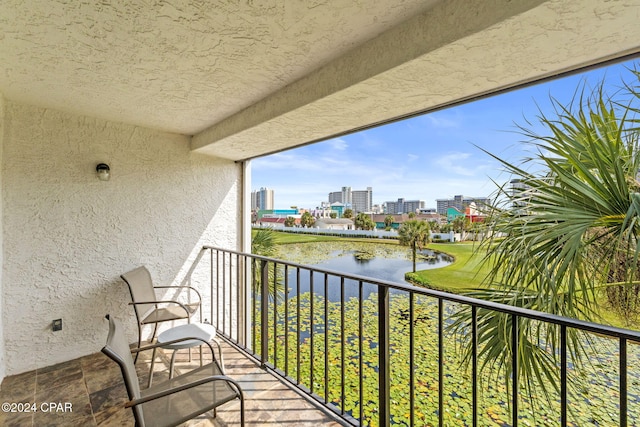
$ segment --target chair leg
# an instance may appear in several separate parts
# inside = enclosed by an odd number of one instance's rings
[[[154,366],[156,353],[156,348],[154,348],[152,353],[152,357],[151,361],[148,384],[147,388],[151,387],[152,383],[152,379],[154,370]]]
[[[219,361],[218,361],[223,375],[225,374],[224,367],[224,363],[223,358],[221,345],[219,341],[215,338],[213,338],[212,341],[214,341],[216,344],[218,349],[219,357]],[[212,358],[216,356],[212,354]]]
[[[140,323],[138,321],[138,341],[137,348],[140,348],[141,346],[142,331],[142,327]],[[136,352],[136,354],[134,360],[134,365],[136,363],[140,352]]]
[[[169,378],[172,379],[173,377],[175,360],[177,352],[177,350],[173,350],[173,351],[170,363],[170,369]]]
[[[150,343],[151,342],[152,344],[154,340],[155,339],[158,327],[158,322],[154,323],[154,328]]]
[[[244,402],[244,398],[241,394],[240,399],[240,411],[241,427],[245,427],[245,419]]]

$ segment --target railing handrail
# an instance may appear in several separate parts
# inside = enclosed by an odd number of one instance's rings
[[[201,250],[212,250],[225,252],[237,255],[308,270],[314,272],[324,273],[356,281],[360,281],[393,289],[411,292],[448,301],[515,315],[532,319],[569,327],[618,338],[622,338],[640,343],[640,331],[605,325],[519,307],[510,306],[506,304],[483,300],[463,295],[405,284],[327,269],[282,260],[275,258],[206,245]]]

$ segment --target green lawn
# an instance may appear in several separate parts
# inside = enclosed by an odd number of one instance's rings
[[[478,245],[471,242],[463,242],[459,243],[433,243],[428,245],[429,249],[445,253],[453,256],[455,260],[451,265],[444,267],[435,269],[421,270],[417,271],[411,279],[419,283],[424,283],[431,287],[456,292],[480,287],[482,282],[488,271],[486,267],[481,265],[482,256],[473,254]]]
[[[277,244],[303,243],[307,243],[325,241],[343,241],[348,240],[358,242],[380,243],[389,244],[398,244],[397,240],[391,239],[356,238],[310,234],[292,233],[274,231],[274,243]],[[255,233],[254,229],[251,233]]]

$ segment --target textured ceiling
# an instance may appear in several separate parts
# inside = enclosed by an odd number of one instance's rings
[[[432,1],[418,0],[393,1],[311,0],[210,1],[202,0],[123,0],[107,1],[85,0],[1,0],[0,8],[0,90],[7,99],[190,135],[195,134],[222,119],[247,107],[343,54],[347,51],[429,7]]]
[[[0,5],[0,93],[9,100],[192,136],[192,150],[237,161],[289,148],[419,112],[426,111],[607,61],[640,53],[640,2],[636,0],[266,0],[255,1],[155,0],[1,0]]]

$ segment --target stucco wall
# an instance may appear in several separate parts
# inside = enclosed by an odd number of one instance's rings
[[[6,369],[5,354],[5,345],[3,331],[3,313],[4,309],[3,286],[3,269],[1,268],[3,264],[3,242],[4,240],[2,215],[0,215],[0,383],[5,376]],[[4,133],[5,129],[4,122],[4,99],[1,93],[0,96],[0,213],[3,211],[3,174],[2,174],[4,138]]]
[[[205,243],[236,250],[239,239],[239,213],[242,165],[190,152],[188,137],[8,102],[5,106],[5,133],[3,167],[4,266],[2,280],[4,338],[7,376],[64,361],[100,350],[106,337],[105,313],[111,313],[126,321],[131,339],[135,331],[129,293],[118,275],[140,265],[147,265],[158,285],[179,282],[201,246]],[[95,166],[102,161],[111,166],[111,181],[105,182],[96,179]],[[63,331],[51,332],[51,322],[57,318],[63,318]]]

